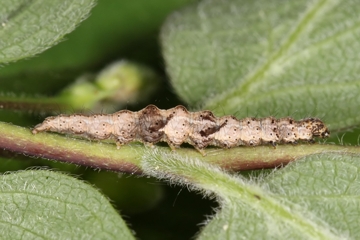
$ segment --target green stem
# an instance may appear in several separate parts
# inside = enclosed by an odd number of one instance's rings
[[[132,143],[117,149],[113,143],[91,141],[50,133],[40,133],[34,136],[29,129],[0,122],[0,148],[23,154],[87,166],[102,169],[106,169],[116,171],[135,172],[141,169],[139,163],[141,158],[147,154],[149,148],[142,144]],[[339,152],[351,154],[360,154],[360,148],[349,146],[328,145],[320,144],[300,144],[296,146],[288,145],[283,145],[279,146],[275,149],[270,146],[248,147],[239,147],[231,149],[208,148],[204,151],[208,154],[204,157],[194,149],[190,147],[186,147],[176,150],[176,153],[184,157],[198,158],[202,161],[214,164],[226,169],[235,171],[268,168],[273,168],[277,166],[284,165],[296,159],[312,154],[327,152]],[[154,149],[163,153],[167,153],[172,152],[168,146],[155,145]]]
[[[67,111],[71,110],[71,106],[67,102],[63,101],[59,98],[38,97],[34,97],[4,96],[0,96],[0,109],[10,109],[15,110],[30,111],[45,112],[49,113],[52,112]]]
[[[218,167],[203,162],[201,157],[197,158],[188,158],[178,154],[164,154],[160,152],[155,153],[143,158],[142,165],[145,172],[149,175],[182,185],[186,185],[190,188],[195,188],[202,191],[204,190],[208,193],[214,193],[221,198],[223,208],[231,207],[231,204],[239,204],[247,206],[254,210],[254,214],[260,213],[266,216],[269,221],[286,223],[286,224],[300,233],[308,236],[308,239],[337,239],[320,220],[315,221],[306,216],[290,203],[283,200],[269,193],[239,176],[233,176],[223,171]]]

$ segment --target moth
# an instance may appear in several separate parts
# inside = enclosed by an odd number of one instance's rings
[[[326,126],[320,119],[314,118],[307,118],[297,121],[289,117],[277,119],[273,117],[259,118],[250,118],[238,119],[232,116],[215,117],[211,111],[206,111],[190,112],[183,106],[179,105],[173,108],[165,110],[160,109],[153,105],[149,105],[138,112],[134,112],[127,110],[123,110],[110,114],[78,115],[80,114],[68,115],[59,115],[46,118],[41,124],[36,125],[32,131],[33,135],[39,132],[48,131],[76,135],[91,139],[101,140],[108,139],[114,139],[118,148],[123,145],[133,141],[139,141],[151,145],[161,141],[167,142],[171,149],[174,150],[184,143],[188,143],[205,156],[204,149],[210,145],[225,148],[231,148],[243,145],[248,146],[256,146],[266,144],[270,144],[275,147],[280,143],[290,143],[295,144],[300,141],[314,142],[315,137],[325,138],[329,136],[330,132]]]

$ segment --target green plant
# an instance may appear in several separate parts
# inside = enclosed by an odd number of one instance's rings
[[[220,206],[198,234],[198,239],[286,239],[318,239],[359,238],[358,226],[359,210],[359,148],[329,143],[278,146],[276,150],[268,146],[252,148],[241,147],[228,150],[209,148],[205,157],[186,145],[174,153],[166,146],[157,145],[154,149],[135,143],[127,145],[118,150],[111,142],[95,142],[47,133],[32,135],[29,128],[39,121],[39,114],[69,111],[80,106],[92,107],[106,98],[106,106],[115,107],[103,90],[113,89],[91,81],[95,73],[110,61],[122,57],[139,62],[156,70],[160,74],[152,74],[148,68],[137,68],[141,76],[151,76],[151,83],[161,85],[158,75],[164,76],[158,47],[154,40],[155,31],[167,13],[191,1],[180,0],[167,3],[157,0],[118,1],[99,2],[92,12],[92,16],[66,37],[70,39],[29,60],[15,61],[38,54],[58,42],[87,16],[95,2],[89,0],[79,3],[68,1],[29,1],[23,4],[8,0],[0,3],[0,62],[6,64],[0,70],[1,85],[3,93],[0,98],[2,109],[0,146],[5,150],[2,155],[2,171],[17,170],[32,166],[46,165],[76,174],[82,174],[84,179],[96,183],[114,202],[120,202],[134,213],[145,212],[157,205],[164,197],[164,189],[157,185],[142,184],[148,179],[132,178],[127,182],[112,173],[96,172],[73,166],[11,154],[18,153],[92,167],[98,169],[150,176],[193,190],[216,200]],[[217,115],[233,114],[237,117],[276,115],[280,117],[290,115],[298,119],[311,115],[324,119],[333,134],[358,126],[359,80],[359,5],[354,1],[319,0],[315,1],[287,1],[206,0],[194,3],[172,14],[161,28],[161,44],[167,72],[176,96],[164,91],[155,98],[161,108],[177,105],[176,97],[193,109],[210,109]],[[56,172],[32,169],[2,176],[0,187],[2,215],[0,233],[5,238],[80,238],[133,239],[133,234],[106,198],[94,188],[74,178]],[[143,238],[181,238],[185,236],[173,231],[160,235],[148,227],[139,236]],[[334,137],[327,142],[357,143],[358,130],[340,142]],[[270,171],[254,171],[261,168],[271,168],[288,163],[286,167]],[[34,112],[38,119],[19,112],[14,113],[14,109]],[[85,72],[92,72],[75,84],[71,82]],[[237,174],[232,172],[242,170],[253,170]],[[154,103],[152,98],[143,103]],[[137,71],[129,71],[137,76]],[[86,105],[88,98],[92,104]],[[144,105],[130,107],[136,109]]]

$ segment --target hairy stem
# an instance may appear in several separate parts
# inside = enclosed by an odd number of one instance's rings
[[[217,167],[201,162],[200,158],[192,159],[173,154],[162,154],[155,151],[155,153],[146,158],[142,162],[143,168],[146,173],[152,176],[182,185],[188,185],[188,188],[193,189],[204,190],[208,193],[214,193],[220,197],[224,212],[228,207],[234,214],[236,207],[244,207],[252,209],[254,215],[264,215],[268,220],[278,224],[285,223],[288,228],[299,232],[304,236],[310,239],[337,239],[339,238],[328,230],[326,225],[322,225],[320,220],[314,221],[309,219],[305,212],[298,211],[296,207],[289,202],[285,202],[277,196],[270,193],[247,181],[240,176],[236,176],[230,175]],[[231,218],[232,213],[227,216]]]
[[[27,155],[87,166],[95,168],[134,173],[141,172],[140,161],[148,152],[148,147],[138,144],[129,144],[117,150],[114,143],[89,141],[50,133],[40,133],[36,135],[32,135],[30,129],[12,125],[7,123],[0,122],[0,148]],[[204,157],[197,151],[190,147],[186,147],[176,150],[177,154],[188,157],[196,157],[205,162],[211,163],[220,166],[225,169],[234,171],[270,168],[286,164],[296,159],[312,154],[328,152],[339,152],[351,154],[360,154],[360,148],[356,147],[318,144],[301,144],[296,146],[290,145],[283,145],[279,146],[275,149],[270,146],[246,147],[239,147],[231,149],[208,148],[204,151],[208,154]],[[171,151],[168,146],[155,145],[156,150],[166,153]]]

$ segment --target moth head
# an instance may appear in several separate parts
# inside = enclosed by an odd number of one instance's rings
[[[318,137],[325,138],[329,137],[330,133],[330,132],[326,126],[320,119],[315,118],[311,118],[307,120],[311,123],[311,125],[312,133],[314,137]]]

